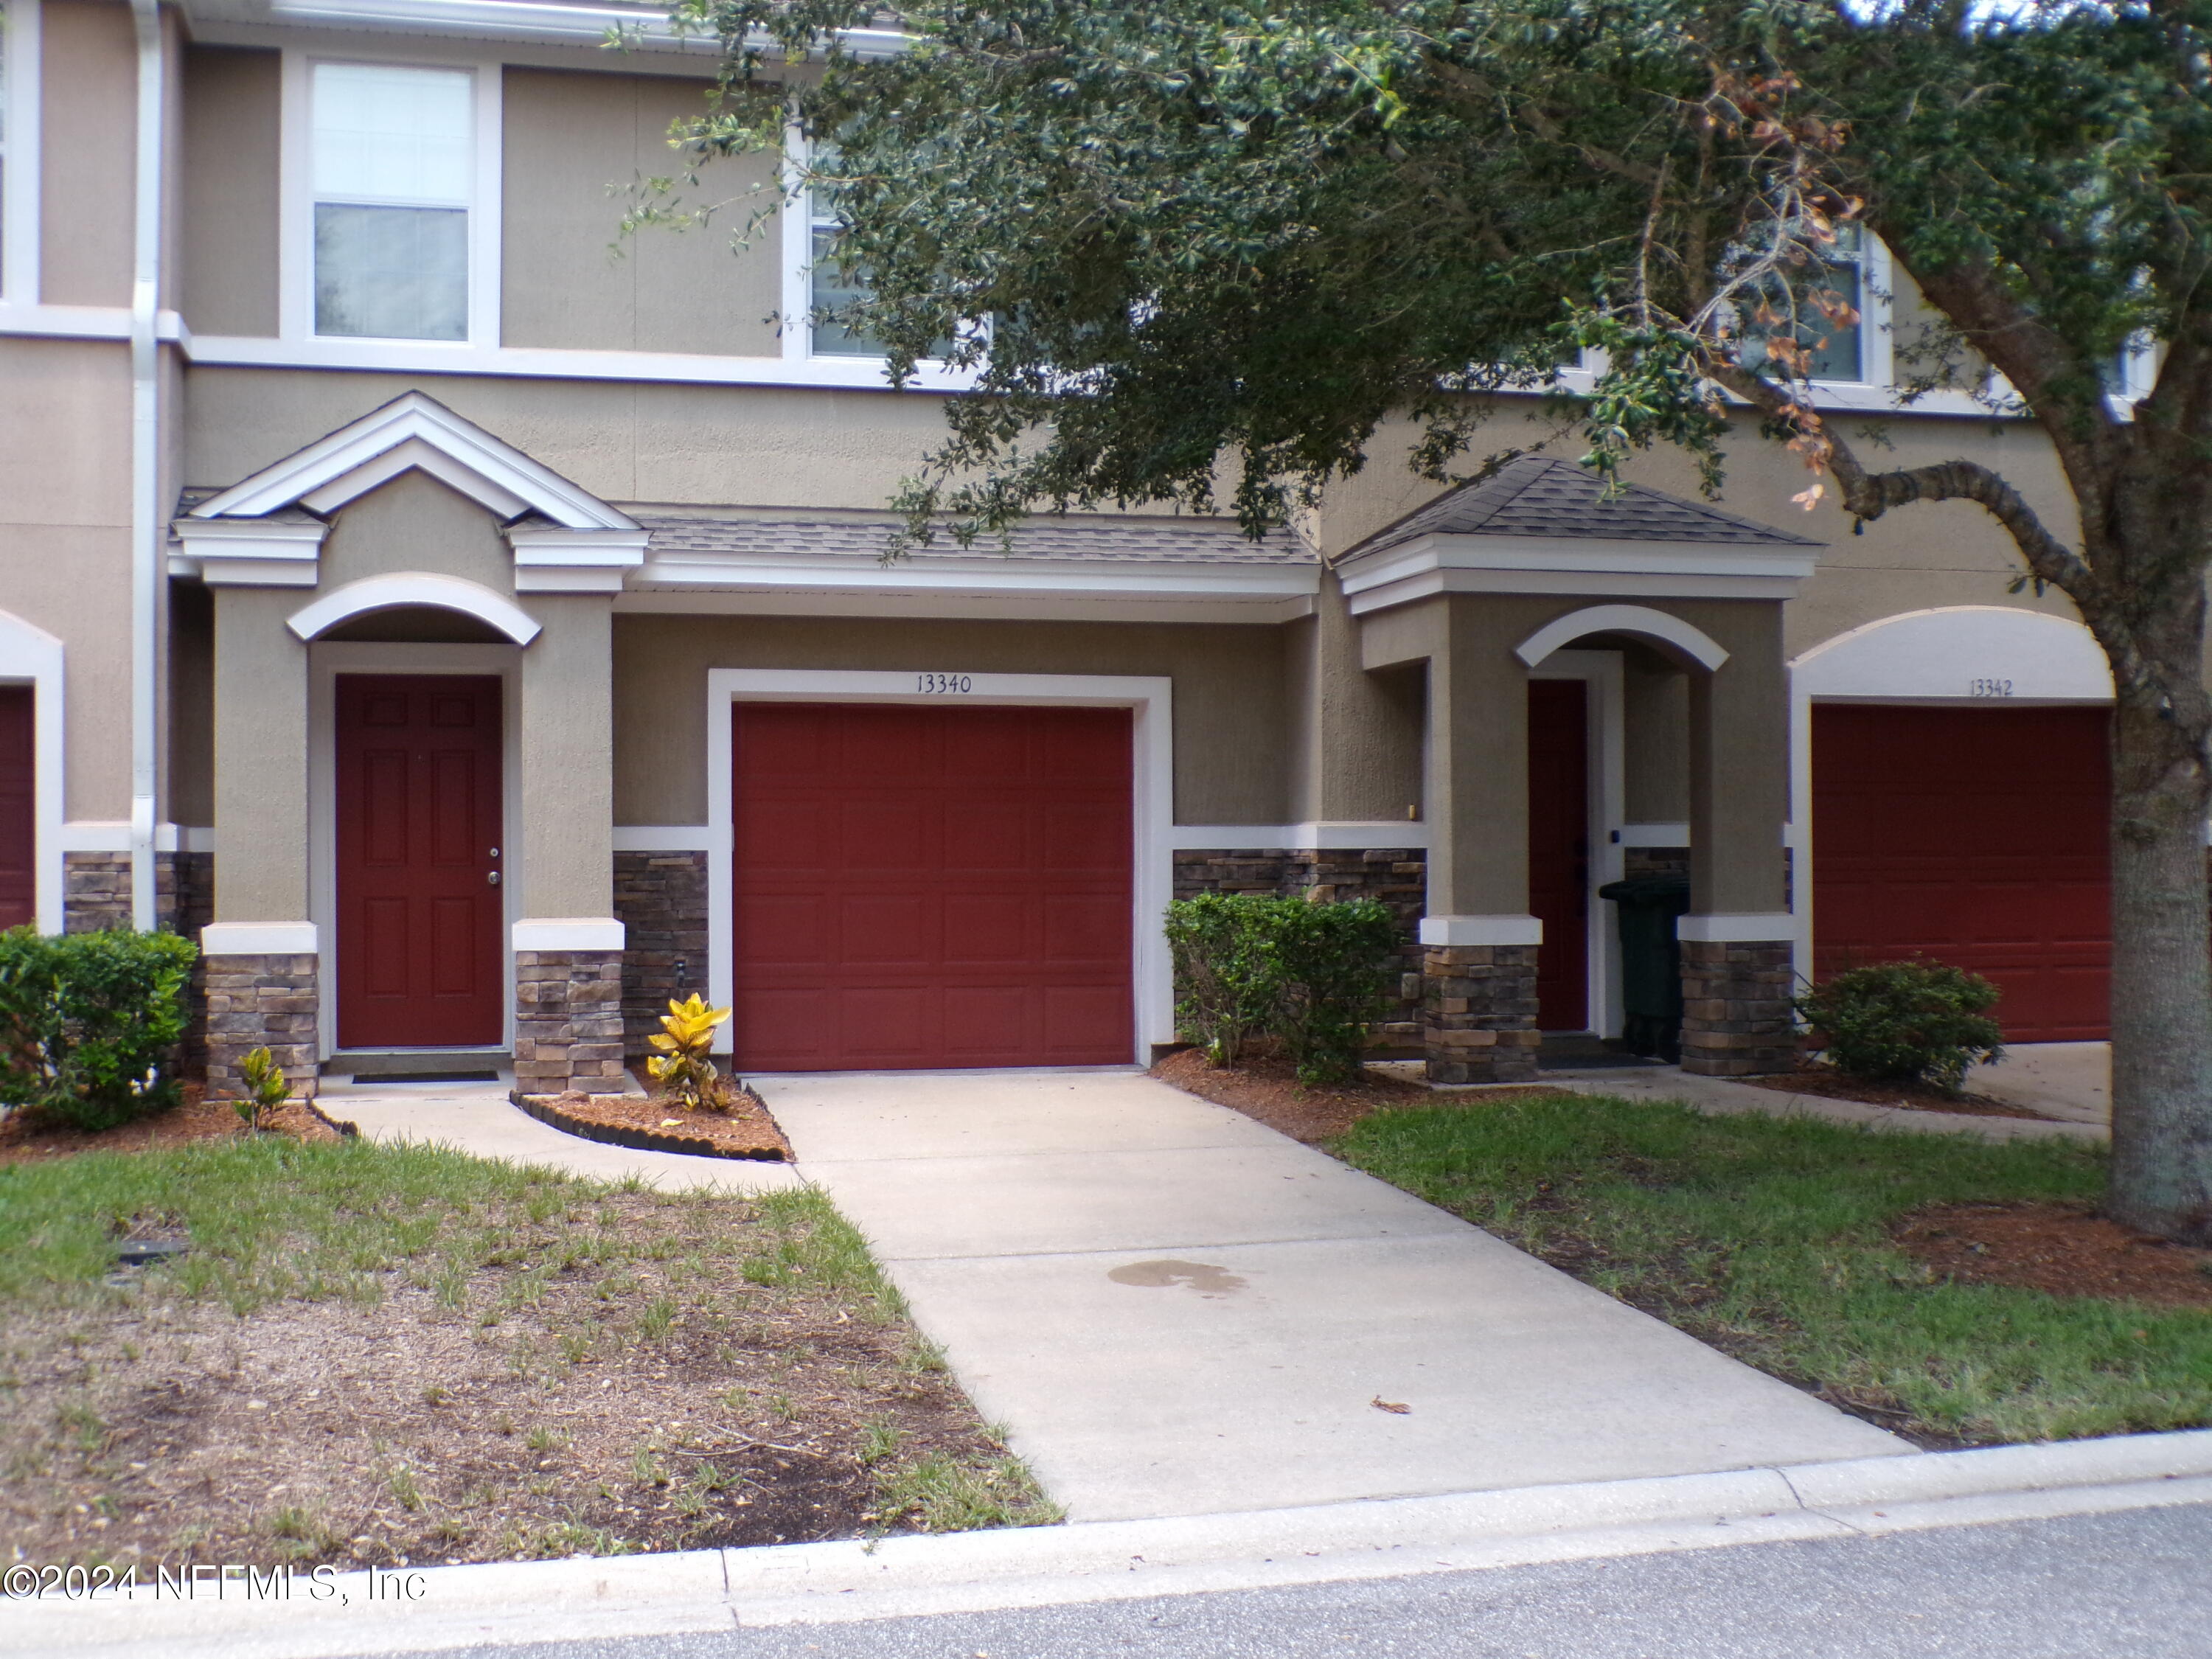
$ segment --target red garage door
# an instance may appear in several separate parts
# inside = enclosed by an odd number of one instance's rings
[[[1815,967],[1824,975],[1851,965],[1921,955],[1986,975],[2004,994],[1996,1013],[2013,1042],[2101,1039],[2107,1035],[2109,933],[2107,712],[2100,708],[1952,708],[1815,705],[1813,715]]]
[[[733,723],[736,1060],[759,1071],[1123,1063],[1133,1058],[1131,717],[1121,709],[738,703]]]

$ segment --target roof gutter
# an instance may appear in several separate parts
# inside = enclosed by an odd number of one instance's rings
[[[130,337],[132,394],[131,592],[131,811],[129,848],[132,926],[152,930],[158,919],[155,830],[158,795],[158,669],[157,608],[165,556],[158,500],[161,457],[158,314],[161,254],[163,137],[166,64],[158,0],[131,0],[137,46],[133,276]]]

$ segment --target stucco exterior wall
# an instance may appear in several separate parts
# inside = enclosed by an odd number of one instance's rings
[[[522,653],[519,742],[522,798],[520,824],[509,831],[521,844],[522,918],[605,918],[613,915],[612,805],[611,791],[610,601],[605,595],[531,595],[525,605],[544,629]]]
[[[461,578],[511,597],[514,590],[513,558],[495,520],[480,505],[422,471],[409,471],[348,504],[335,517],[322,550],[317,594],[366,577],[402,572],[431,572]],[[313,594],[300,589],[296,603],[305,605]]]
[[[1174,678],[1175,821],[1184,823],[1269,824],[1285,821],[1287,734],[1280,631],[1270,627],[678,616],[624,612],[614,619],[615,823],[624,824],[705,823],[706,673],[710,667],[1165,676]]]
[[[285,627],[285,619],[307,600],[304,590],[294,588],[222,588],[215,596],[216,639],[215,672],[214,802],[217,854],[215,916],[216,922],[297,922],[309,918],[308,648]]]
[[[47,0],[42,9],[41,187],[40,217],[41,299],[50,304],[128,306],[131,298],[133,233],[133,173],[137,64],[135,36],[129,8],[109,0]]]
[[[765,224],[742,254],[732,251],[730,237],[777,198],[771,166],[763,157],[710,164],[702,170],[699,197],[726,204],[708,227],[681,231],[652,228],[624,240],[618,230],[626,203],[608,188],[679,171],[681,160],[666,144],[672,122],[702,110],[702,83],[661,77],[509,68],[504,75],[502,339],[511,346],[775,356],[781,349],[771,314],[781,304],[780,231]]]
[[[928,394],[495,378],[196,368],[187,380],[185,482],[226,486],[413,388],[417,387],[605,500],[880,508],[945,432],[939,399]]]
[[[129,431],[130,388],[126,348],[108,343],[0,338],[0,607],[62,640],[66,652],[67,776],[64,811],[69,819],[123,820],[130,815],[129,639],[130,478],[128,447],[114,438]]]
[[[211,591],[195,582],[171,582],[168,598],[169,629],[167,638],[168,675],[167,764],[163,769],[166,817],[180,825],[204,828],[212,824],[214,808],[214,603]]]
[[[1968,503],[1918,504],[1893,511],[1855,535],[1831,483],[1826,500],[1808,514],[1790,500],[1814,481],[1796,459],[1743,422],[1728,447],[1725,490],[1715,504],[1726,511],[1826,542],[1820,568],[1787,611],[1786,649],[1793,656],[1837,633],[1896,611],[1957,604],[2014,605],[2072,616],[2071,605],[2061,597],[2006,592],[2021,567],[2009,539],[1981,508]],[[1856,438],[1869,465],[1911,466],[1962,454],[1999,468],[2063,535],[2078,532],[2074,507],[2045,437],[2027,422],[1896,414],[1882,416],[1835,416],[1841,428]],[[1323,554],[1332,556],[1436,496],[1438,486],[1416,477],[1402,464],[1413,430],[1396,424],[1378,434],[1367,469],[1334,488],[1316,524]],[[1635,457],[1625,471],[1630,480],[1693,500],[1700,498],[1695,469],[1685,456],[1660,449]],[[1483,455],[1546,436],[1529,405],[1509,403],[1480,434],[1462,470],[1471,470]],[[1879,429],[1888,447],[1870,444],[1860,434],[1869,425]]]
[[[1292,714],[1288,762],[1289,816],[1291,821],[1407,820],[1420,804],[1424,689],[1415,675],[1368,673],[1361,668],[1358,629],[1334,573],[1323,572],[1316,615],[1285,628],[1286,695]]]
[[[181,52],[183,137],[180,165],[183,204],[177,252],[177,302],[188,325],[198,334],[274,337],[278,331],[280,57],[275,52],[194,46]]]

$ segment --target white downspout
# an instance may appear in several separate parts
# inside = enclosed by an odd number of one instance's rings
[[[131,807],[130,853],[133,927],[153,929],[157,917],[155,836],[157,799],[158,647],[156,621],[164,544],[158,497],[161,457],[159,359],[156,331],[160,297],[165,65],[159,0],[131,0],[137,51],[133,283],[131,322],[132,397],[131,509]]]

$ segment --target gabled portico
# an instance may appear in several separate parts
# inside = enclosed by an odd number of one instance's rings
[[[422,393],[410,392],[198,504],[176,524],[175,571],[197,575],[215,592],[215,920],[201,934],[209,970],[211,1088],[234,1088],[238,1056],[264,1042],[296,1079],[348,1050],[511,1052],[520,1085],[533,1091],[623,1087],[618,994],[623,932],[611,896],[611,596],[642,559],[647,534],[634,520]]]
[[[1427,686],[1423,805],[1431,836],[1424,921],[1425,1042],[1431,1079],[1451,1084],[1519,1080],[1534,1077],[1539,1033],[1537,983],[1546,927],[1531,906],[1529,681],[1563,651],[1637,651],[1688,681],[1683,750],[1692,907],[1680,925],[1685,994],[1683,1066],[1694,1073],[1739,1075],[1787,1064],[1791,926],[1784,842],[1789,803],[1788,699],[1780,607],[1813,567],[1817,544],[1637,486],[1608,499],[1598,481],[1570,464],[1530,458],[1448,495],[1357,546],[1338,566],[1364,670],[1424,669]],[[1601,946],[1610,907],[1590,902],[1583,914]],[[1594,892],[1595,850],[1586,846],[1580,880]]]

